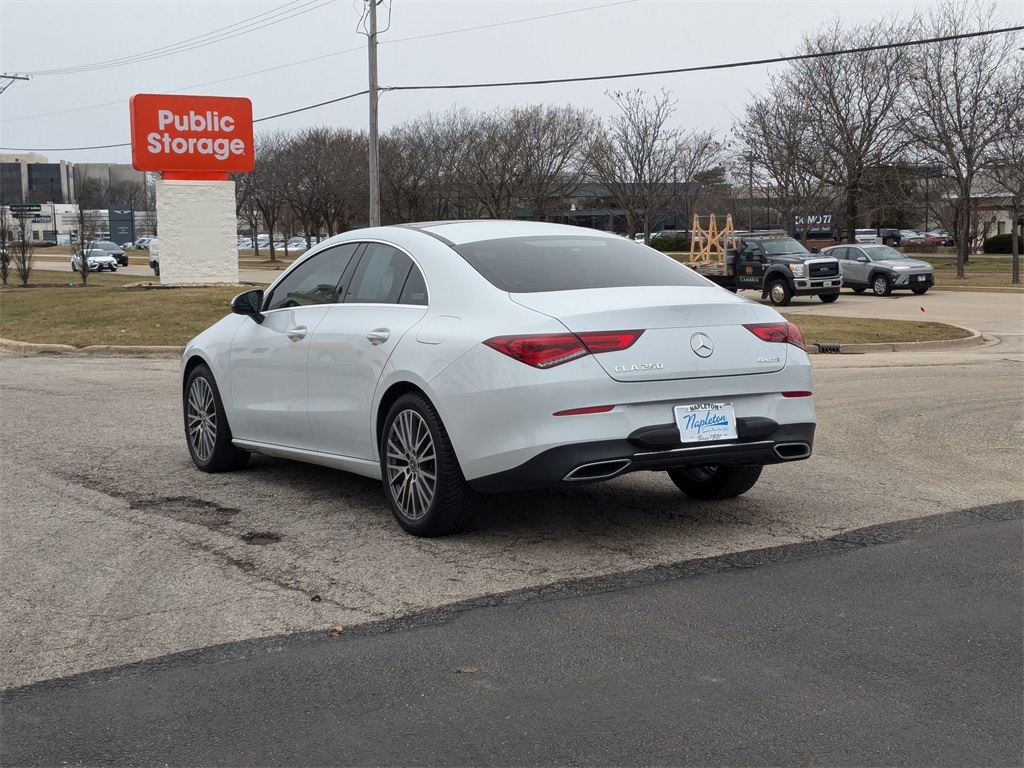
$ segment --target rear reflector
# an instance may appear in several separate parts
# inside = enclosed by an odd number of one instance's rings
[[[611,405],[606,405],[604,406],[596,406],[565,410],[553,413],[554,416],[565,416],[578,415],[609,412],[615,407]]]
[[[747,324],[743,326],[765,342],[789,343],[801,349],[805,349],[805,342],[801,332],[794,323],[784,322],[776,323]]]
[[[809,397],[813,394],[809,391],[789,391],[787,392],[781,392],[782,396],[788,398],[792,398]]]
[[[525,364],[544,369],[554,367],[586,355],[627,349],[643,334],[642,330],[627,331],[589,332],[579,334],[519,335],[494,337],[483,342],[487,346]]]

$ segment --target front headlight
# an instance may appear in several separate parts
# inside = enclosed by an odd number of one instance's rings
[[[805,265],[801,264],[790,264],[789,268],[794,276],[802,278],[805,274]]]
[[[893,267],[895,268],[893,269],[900,270],[909,270],[913,267],[901,265],[897,265]]]

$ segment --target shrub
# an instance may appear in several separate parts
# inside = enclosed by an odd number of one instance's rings
[[[1012,253],[1012,235],[1009,233],[986,238],[983,244],[983,252],[986,254],[1008,254]]]
[[[663,252],[668,251],[689,251],[690,247],[690,242],[689,238],[677,237],[658,237],[650,239],[649,246]]]

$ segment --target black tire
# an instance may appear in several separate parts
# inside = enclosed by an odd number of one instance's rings
[[[890,296],[892,288],[889,279],[883,274],[877,274],[872,277],[872,291],[877,296]]]
[[[476,512],[478,496],[466,482],[442,421],[428,399],[420,393],[408,393],[398,398],[389,410],[383,424],[380,442],[380,457],[385,496],[397,522],[408,533],[424,537],[439,536],[464,531],[471,523]]]
[[[115,272],[117,271],[117,267],[115,266],[111,266],[110,269],[111,272]]]
[[[922,286],[920,287],[916,287],[912,288],[912,292],[917,295],[921,295],[925,294],[928,290],[930,286]]]
[[[720,500],[739,496],[752,488],[760,477],[763,467],[759,465],[736,466],[702,465],[668,470],[668,475],[679,489],[690,498],[701,500]]]
[[[852,291],[855,293],[860,294],[865,292],[866,288],[866,287],[862,286],[858,286],[856,287],[852,287]]]
[[[213,473],[242,469],[249,461],[250,453],[233,446],[231,431],[213,374],[205,364],[200,364],[193,369],[188,377],[183,395],[183,412],[186,443],[193,462],[200,470]]]
[[[829,294],[819,294],[819,298],[821,302],[826,303],[832,303],[836,301],[839,297],[839,292]]]
[[[153,267],[154,275],[156,276],[160,276],[160,269],[159,265],[157,265]]]
[[[768,296],[772,304],[776,306],[788,306],[792,298],[793,294],[786,280],[780,278],[772,281],[768,286]]]

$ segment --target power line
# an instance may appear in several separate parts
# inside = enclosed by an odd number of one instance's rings
[[[561,16],[592,11],[614,6],[638,2],[640,0],[619,0],[614,2],[550,14],[524,18],[505,22],[462,28],[440,32],[391,40],[380,40],[379,44],[394,44],[430,38],[511,25]],[[180,92],[239,79],[346,54],[364,50],[364,46],[344,50],[273,67],[204,83],[191,85],[168,91],[170,93]],[[105,107],[123,105],[123,100],[89,106],[12,118],[0,119],[1,123],[10,123],[32,119],[55,116]]]
[[[76,74],[133,64],[173,55],[220,42],[288,20],[331,4],[335,0],[306,0],[296,8],[289,10],[289,6],[293,6],[301,0],[293,0],[283,6],[201,35],[138,54],[91,64],[62,68],[29,72],[33,76],[49,76],[65,74]]]
[[[832,57],[915,46],[1024,31],[1024,25],[909,41],[770,58],[682,68],[570,78],[557,78],[540,80],[461,84],[381,87],[382,91],[410,91],[468,89],[573,83],[709,71]],[[334,99],[257,119],[254,123],[262,122],[314,109],[368,94],[366,90]],[[33,151],[46,152],[73,151],[127,147],[130,143],[90,147],[38,148],[14,148],[0,147],[0,150],[24,152]]]
[[[1024,30],[1024,26],[1011,27],[908,41],[813,53],[690,67],[618,74],[520,81],[460,84],[409,86],[396,86],[383,88],[390,91],[409,91],[487,88],[573,83],[679,74],[729,69],[832,57],[899,48],[903,48],[970,38],[974,38]]]

